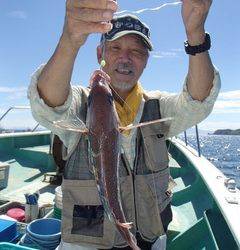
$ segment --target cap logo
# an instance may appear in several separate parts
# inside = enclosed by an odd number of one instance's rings
[[[149,36],[149,33],[148,35],[149,31],[147,29],[143,28],[142,31],[143,34],[147,36]]]
[[[104,36],[106,40],[109,40],[114,39],[115,35],[117,35],[117,33],[124,32],[129,33],[126,31],[135,31],[139,32],[139,36],[140,34],[146,42],[150,49],[151,50],[152,50],[152,46],[150,40],[150,33],[149,28],[136,17],[134,16],[121,16],[113,19],[111,22],[113,26],[112,30],[111,30],[103,35],[102,35],[101,39],[103,39]]]
[[[130,17],[121,17],[123,18],[118,18],[118,20],[114,20],[114,19],[111,21],[113,25],[113,26],[112,30],[105,34],[106,39],[111,39],[116,33],[127,30],[134,30],[140,32],[146,36],[150,39],[150,33],[148,28],[142,23],[138,20],[134,18]]]
[[[137,24],[135,24],[134,28],[136,29],[134,30],[140,31],[141,30],[141,26]]]
[[[125,25],[127,28],[132,29],[134,27],[133,23],[127,22]]]
[[[121,22],[117,21],[114,25],[114,27],[118,29],[122,27],[123,26],[123,22]]]

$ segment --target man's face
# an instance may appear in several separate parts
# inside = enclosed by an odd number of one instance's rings
[[[138,81],[147,63],[148,57],[148,50],[139,36],[134,34],[130,34],[119,38],[114,41],[106,41],[105,50],[105,57],[106,65],[103,70],[111,77],[111,83],[116,90],[125,91],[130,91]],[[100,63],[101,57],[102,52],[99,46],[98,51],[98,59]]]

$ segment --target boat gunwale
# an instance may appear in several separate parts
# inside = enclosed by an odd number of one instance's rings
[[[224,179],[228,179],[219,169],[203,156],[199,157],[197,151],[190,146],[185,144],[181,139],[177,138],[172,138],[171,143],[175,145],[186,157],[195,169],[200,176],[203,182],[204,182],[212,196],[224,218],[238,246],[240,249],[240,223],[237,223],[236,219],[239,214],[240,208],[240,204],[231,204],[226,201],[226,195],[230,195],[234,193],[228,191],[224,184]],[[235,194],[240,202],[240,191],[237,187]]]
[[[47,130],[48,131],[43,131],[27,132],[29,131],[24,132],[20,132],[8,133],[4,133],[0,134],[0,139],[3,138],[16,137],[20,137],[25,136],[23,137],[38,135],[46,135],[51,134],[51,131]]]

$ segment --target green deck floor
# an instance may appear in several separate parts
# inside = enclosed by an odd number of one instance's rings
[[[55,170],[47,164],[39,163],[42,158],[46,158],[49,152],[49,145],[43,145],[41,146],[36,146],[32,147],[20,148],[16,151],[12,155],[8,153],[1,157],[0,154],[0,161],[4,161],[10,165],[9,170],[8,187],[0,191],[0,199],[4,200],[24,202],[25,200],[24,193],[32,193],[38,190],[42,193],[40,203],[49,203],[53,201],[54,190],[57,186],[42,181],[45,173]]]

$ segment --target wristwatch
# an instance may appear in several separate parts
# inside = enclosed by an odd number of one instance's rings
[[[207,33],[205,33],[205,40],[202,44],[194,46],[189,45],[188,41],[185,41],[184,44],[186,53],[194,56],[195,55],[199,53],[205,52],[205,51],[209,50],[211,46],[211,42],[210,35]]]

